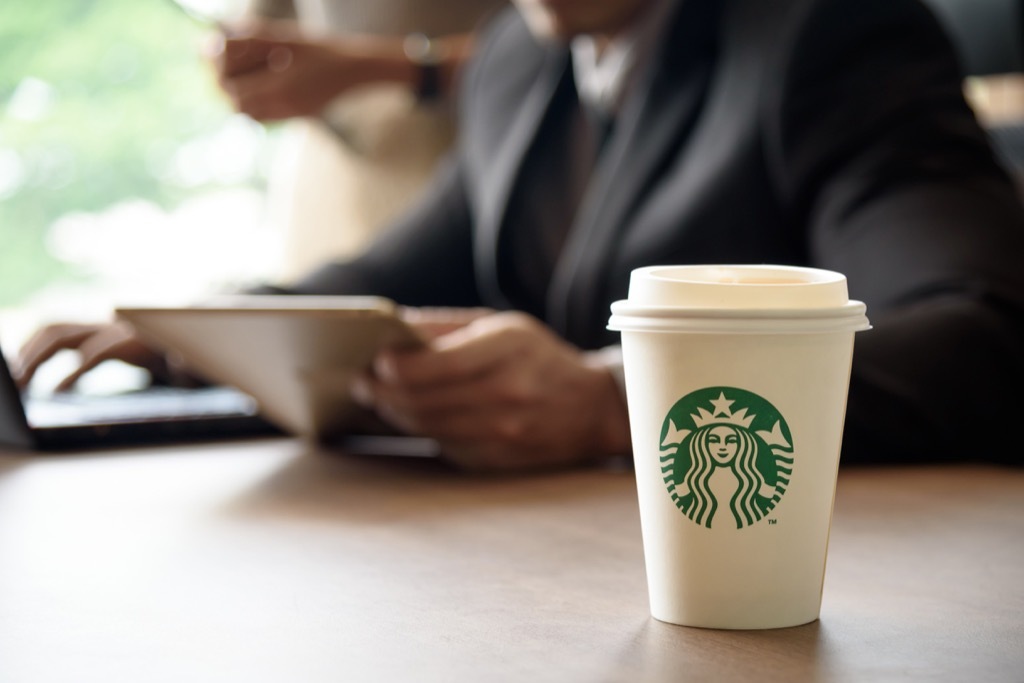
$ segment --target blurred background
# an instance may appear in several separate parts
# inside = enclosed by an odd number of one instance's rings
[[[372,95],[396,95],[386,90],[349,103],[366,121],[388,127],[379,151],[358,162],[363,184],[352,182],[348,195],[335,179],[337,160],[308,158],[309,151],[327,154],[338,141],[312,127],[297,140],[285,124],[265,126],[232,111],[218,87],[203,53],[219,32],[202,18],[229,21],[246,11],[248,0],[1,0],[0,5],[0,348],[11,355],[31,332],[47,322],[105,320],[115,305],[176,303],[303,271],[306,264],[289,252],[305,246],[317,263],[333,242],[358,233],[351,219],[362,209],[378,218],[401,204],[394,194],[411,195],[448,141],[444,135],[424,135],[449,124],[418,110],[407,91],[394,108],[398,117],[428,117],[399,135]],[[951,33],[963,59],[966,92],[1007,165],[1024,187],[1024,4],[1019,0],[927,0]],[[268,203],[268,187],[285,187],[289,178],[298,210],[285,220]],[[337,219],[338,207],[318,202],[317,198],[353,205],[350,217]],[[297,174],[296,141],[305,146],[304,175]],[[451,14],[467,14],[455,3],[446,6]]]
[[[281,237],[265,218],[264,204],[278,132],[232,112],[216,85],[202,49],[217,34],[167,0],[4,0],[0,6],[0,347],[11,352],[40,324],[55,320],[104,320],[114,304],[181,301],[274,276]],[[204,0],[213,15],[226,16],[233,10],[229,0]]]

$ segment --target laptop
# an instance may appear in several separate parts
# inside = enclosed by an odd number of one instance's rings
[[[395,303],[375,297],[225,296],[198,305],[141,308],[121,307],[116,311],[155,347],[175,352],[216,385],[198,388],[155,386],[131,392],[99,395],[68,392],[39,396],[20,393],[0,352],[0,444],[33,449],[78,449],[187,440],[279,434],[297,435],[353,454],[434,457],[440,455],[440,446],[433,440],[400,434],[352,403],[347,385],[353,375],[366,369],[381,346],[414,347],[423,342],[396,315]]]
[[[33,450],[70,450],[125,445],[279,434],[280,430],[259,416],[255,400],[240,390],[225,386],[186,388],[155,386],[117,394],[101,395],[64,392],[46,396],[31,396],[18,390],[6,360],[0,350],[0,445]]]

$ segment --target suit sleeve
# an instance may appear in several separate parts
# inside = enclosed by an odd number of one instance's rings
[[[473,266],[471,218],[458,161],[452,158],[442,164],[425,195],[403,218],[382,233],[363,254],[351,261],[330,263],[307,275],[283,290],[289,293],[322,295],[335,294],[384,296],[408,306],[479,306]]]
[[[844,443],[844,462],[886,462],[976,459],[1023,463],[1019,448],[1006,449],[1005,431],[1022,405],[1024,381],[1024,214],[1011,182],[997,164],[984,135],[962,98],[959,71],[948,40],[921,4],[899,0],[863,0],[857,3],[821,2],[798,31],[784,65],[782,96],[770,106],[777,134],[771,154],[794,212],[794,224],[809,225],[810,262],[847,275],[851,297],[865,301],[874,329],[857,335]]]

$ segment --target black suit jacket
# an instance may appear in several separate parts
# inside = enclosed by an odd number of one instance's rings
[[[614,344],[618,337],[605,329],[611,301],[625,297],[631,270],[651,264],[718,263],[784,263],[832,269],[847,274],[851,296],[866,302],[874,330],[857,336],[844,459],[1021,458],[996,451],[998,426],[1023,406],[1018,387],[1024,379],[1024,220],[1018,198],[961,95],[960,75],[952,49],[931,14],[916,0],[686,0],[680,3],[646,67],[636,74],[606,150],[593,175],[546,293],[546,323],[584,349]],[[301,293],[378,293],[411,305],[479,305],[508,308],[508,284],[499,278],[499,237],[507,225],[507,204],[561,80],[571,66],[567,47],[536,42],[514,10],[494,22],[463,85],[460,146],[422,202],[356,261],[327,266],[294,286]]]

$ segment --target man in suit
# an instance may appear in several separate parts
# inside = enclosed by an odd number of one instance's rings
[[[615,335],[605,329],[610,302],[625,296],[630,270],[643,265],[679,263],[784,263],[833,269],[848,275],[851,296],[866,302],[875,329],[857,338],[843,458],[850,460],[997,457],[998,430],[979,428],[1020,405],[1016,388],[1024,378],[1024,271],[1016,264],[1024,249],[1024,219],[1019,201],[961,96],[959,71],[951,49],[933,17],[915,0],[519,0],[484,36],[462,91],[459,149],[420,204],[355,261],[328,265],[285,289],[295,293],[377,293],[414,307],[447,307],[408,314],[435,339],[427,351],[383,355],[356,389],[357,398],[399,428],[439,438],[452,458],[470,467],[507,468],[570,463],[629,451],[628,422],[616,378]]]

